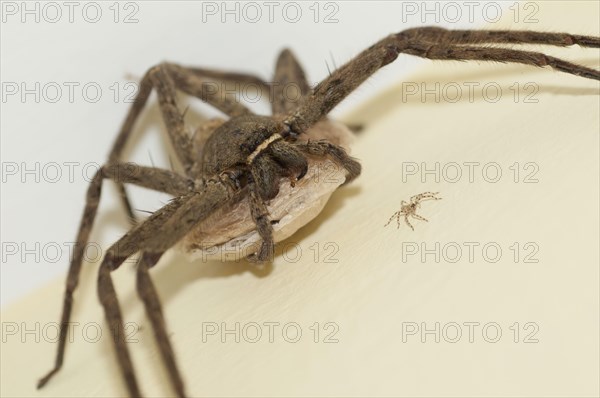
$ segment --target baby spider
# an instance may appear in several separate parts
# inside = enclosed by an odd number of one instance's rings
[[[407,225],[414,231],[413,225],[409,222],[408,217],[410,216],[416,219],[422,220],[427,222],[428,220],[421,216],[416,214],[416,210],[420,207],[420,202],[427,200],[439,200],[443,199],[435,196],[440,192],[431,193],[433,192],[425,192],[420,194],[412,196],[409,202],[402,200],[400,210],[393,214],[388,221],[384,226],[388,226],[395,216],[397,220],[398,229],[400,226],[400,216],[404,214],[404,219]]]

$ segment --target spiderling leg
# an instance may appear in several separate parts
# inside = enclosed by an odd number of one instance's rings
[[[414,227],[410,222],[408,218],[410,216],[416,219],[428,222],[428,220],[421,216],[416,214],[416,210],[420,207],[420,202],[428,200],[439,200],[443,199],[436,196],[439,192],[425,192],[420,194],[412,196],[409,202],[402,200],[400,210],[396,212],[390,217],[388,221],[384,226],[385,227],[390,224],[390,223],[395,217],[397,221],[397,228],[399,228],[401,224],[400,221],[400,216],[404,214],[404,219],[406,224],[414,231]]]

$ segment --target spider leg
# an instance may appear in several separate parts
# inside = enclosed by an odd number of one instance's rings
[[[120,163],[116,164],[110,164],[103,167],[102,171],[103,177],[122,184],[131,184],[176,196],[184,195],[190,192],[194,187],[194,181],[175,172],[168,170],[138,165],[134,163]]]
[[[261,90],[269,90],[270,85],[262,79],[254,75],[241,73],[229,72],[193,67],[186,67],[187,70],[201,78],[206,78],[223,82],[227,82],[237,84],[243,84],[248,86],[252,85],[255,86]]]
[[[397,217],[399,217],[399,213],[401,212],[398,211],[396,212],[390,217],[388,221],[384,226],[385,227],[390,224],[393,219]]]
[[[440,192],[433,193],[429,192],[426,192],[421,194],[411,197],[411,202],[417,206],[417,208],[420,208],[421,204],[421,202],[431,200],[440,200],[443,198],[439,198],[434,196]]]
[[[270,153],[257,155],[250,163],[251,167],[251,181],[249,185],[250,199],[250,208],[252,217],[262,241],[260,249],[248,257],[249,261],[260,262],[272,260],[274,252],[273,229],[265,203],[278,195],[280,183],[280,176],[285,175],[289,178],[292,185],[306,174],[308,167],[308,162],[296,147],[283,141],[275,141],[270,146]]]
[[[347,171],[347,175],[344,184],[348,183],[360,175],[361,169],[361,164],[348,155],[344,149],[336,145],[326,141],[309,141],[305,143],[297,143],[296,147],[300,150],[308,154],[322,157],[327,156],[331,157],[335,162]]]
[[[204,174],[205,165],[203,161],[203,152],[206,142],[215,130],[225,122],[225,119],[218,118],[214,118],[200,125],[196,130],[192,136],[193,148],[195,155],[195,160],[189,172],[190,177],[196,179],[201,178]]]
[[[176,198],[127,233],[109,248],[100,266],[98,277],[98,295],[105,312],[106,319],[112,329],[116,333],[114,344],[119,364],[129,392],[130,396],[140,396],[140,394],[132,364],[124,337],[123,321],[111,276],[111,272],[115,271],[130,256],[140,251],[145,252],[146,258],[142,261],[157,261],[161,253],[170,248],[188,233],[192,228],[233,197],[235,188],[220,180],[209,180],[202,189]],[[176,368],[171,366],[175,356],[163,345],[160,352],[169,358],[166,362],[175,387],[183,396],[183,384]],[[166,335],[165,331],[158,326],[155,330],[156,337]],[[160,323],[155,324],[154,321],[161,318],[151,318],[154,327]],[[150,303],[156,304],[152,298],[159,298],[150,296]],[[145,296],[145,305],[149,296]],[[144,289],[144,294],[149,292]]]
[[[166,325],[163,314],[159,297],[149,274],[149,268],[153,267],[158,261],[163,253],[143,253],[138,263],[136,284],[138,293],[144,304],[148,318],[150,319],[154,333],[155,339],[167,368],[171,382],[179,397],[185,396],[184,388],[184,384],[176,363],[175,355],[166,330]]]
[[[310,88],[306,78],[305,73],[300,64],[292,52],[288,49],[284,49],[280,54],[277,60],[274,79],[272,109],[272,114],[285,114],[290,112],[297,108],[301,100],[309,94]],[[289,89],[293,86],[296,86],[298,92]]]
[[[403,52],[425,58],[444,60],[469,60],[488,61],[517,63],[540,67],[549,66],[556,70],[591,79],[600,80],[600,72],[596,70],[579,65],[537,52],[525,51],[500,48],[495,48],[468,46],[449,46],[444,44],[434,45],[427,43],[413,43]]]
[[[318,84],[298,109],[287,116],[285,122],[294,133],[301,134],[326,115],[369,77],[383,67],[394,61],[399,55],[403,53],[431,59],[450,60],[471,60],[518,63],[535,66],[550,66],[554,69],[586,78],[600,80],[599,71],[546,55],[542,53],[501,48],[493,48],[473,45],[469,46],[457,44],[459,35],[464,35],[464,31],[458,31],[459,33],[449,39],[443,39],[448,31],[436,28],[415,28],[386,37],[365,50],[347,63],[336,70]],[[595,37],[581,36],[572,36],[571,40],[583,46],[597,47],[600,39]],[[552,36],[546,36],[550,40],[549,44],[553,44],[560,38]],[[538,42],[541,40],[541,36],[532,37],[527,40]],[[516,40],[514,36],[505,35],[504,40]],[[467,35],[464,43],[475,40]]]
[[[100,266],[97,283],[98,297],[103,307],[110,330],[114,333],[113,340],[117,357],[129,394],[133,397],[141,396],[126,341],[123,320],[117,296],[110,273],[119,268],[125,260],[140,250],[147,243],[147,237],[165,222],[167,218],[173,216],[190,197],[180,197],[175,199],[158,211],[152,214],[149,218],[132,229],[109,248]]]
[[[600,38],[562,33],[526,31],[494,30],[449,30],[437,27],[422,27],[403,31],[406,35],[414,34],[415,38],[433,43],[464,44],[482,44],[486,43],[503,44],[536,44],[560,46],[568,46],[577,44],[583,47],[600,47]]]
[[[427,198],[436,199],[436,200],[441,198],[439,198],[434,197],[440,192],[423,192],[423,193],[416,195],[412,196],[410,199],[410,201],[414,203],[415,200],[424,200]]]
[[[73,294],[77,286],[85,249],[95,218],[101,194],[103,179],[108,178],[121,183],[131,183],[175,195],[181,195],[189,192],[189,187],[193,182],[184,177],[170,171],[137,166],[133,172],[130,164],[114,164],[109,166],[105,166],[97,171],[89,186],[86,197],[86,203],[72,255],[67,278],[64,296],[58,348],[54,368],[38,382],[37,388],[43,387],[58,370],[62,367],[66,345],[67,336],[73,301]]]
[[[428,222],[429,221],[425,218],[421,216],[416,214],[417,213],[412,213],[411,216],[416,219]]]
[[[414,231],[414,227],[413,226],[410,222],[408,218],[409,214],[408,212],[407,215],[406,213],[404,219],[407,225]]]
[[[182,91],[187,94],[198,98],[208,103],[232,118],[233,117],[248,114],[253,114],[250,110],[228,95],[226,89],[220,85],[212,85],[210,80],[200,77],[197,72],[192,71],[185,67],[170,63],[166,63],[158,66],[164,68],[165,74],[160,79],[164,81],[167,74],[173,79],[174,88]]]
[[[397,218],[396,216],[397,222],[397,229],[399,229],[401,224],[400,217],[401,215],[406,214],[401,211],[397,212]]]

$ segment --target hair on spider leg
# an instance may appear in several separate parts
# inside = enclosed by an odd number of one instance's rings
[[[139,254],[139,265],[136,270],[136,288],[150,322],[170,383],[177,396],[187,396],[185,387],[167,331],[160,300],[149,272],[167,250],[177,247],[189,252],[207,242],[216,242],[222,250],[230,248],[232,242],[243,239],[253,244],[246,257],[264,265],[251,270],[265,276],[272,267],[276,243],[292,235],[316,216],[337,188],[361,175],[361,164],[349,155],[351,131],[326,117],[332,110],[372,75],[402,54],[435,60],[450,60],[515,63],[536,67],[549,67],[557,71],[589,79],[600,80],[600,71],[537,52],[514,49],[520,44],[577,45],[584,47],[600,48],[600,38],[562,33],[498,30],[450,30],[434,27],[419,27],[389,35],[364,50],[348,62],[332,71],[317,86],[311,87],[299,62],[290,50],[281,51],[277,61],[272,85],[254,75],[186,67],[166,62],[151,67],[141,79],[136,94],[104,166],[96,173],[90,183],[66,281],[59,339],[53,368],[37,384],[42,388],[62,367],[65,353],[70,319],[84,253],[97,212],[104,180],[111,180],[118,185],[123,204],[129,216],[135,219],[123,184],[132,184],[171,195],[172,199],[133,227],[108,248],[98,271],[97,292],[107,321],[116,335],[112,342],[123,381],[130,396],[143,396],[126,343],[122,338],[124,323],[111,275],[130,257]],[[134,127],[152,92],[156,92],[166,132],[180,166],[179,171],[139,166],[136,174],[126,173],[127,165],[121,160]],[[251,84],[272,90],[270,116],[257,115],[246,106],[232,99],[218,84],[207,88],[206,81]],[[190,135],[186,123],[177,102],[179,92],[206,102],[226,115],[228,119],[212,119],[204,124],[198,137]],[[401,203],[401,209],[392,216],[386,225],[395,217],[400,225],[400,216],[414,230],[408,218],[428,221],[416,213],[416,209],[424,200],[441,200],[432,192],[425,192]],[[334,184],[319,180],[317,170],[333,163],[338,168]],[[291,82],[300,88],[300,100],[287,98],[284,91]],[[486,46],[489,44],[510,45],[511,48]]]
[[[153,214],[154,212],[148,210],[140,209],[134,209],[137,211],[149,214]]]

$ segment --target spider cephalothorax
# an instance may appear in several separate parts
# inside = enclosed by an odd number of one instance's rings
[[[349,156],[345,131],[327,119],[328,113],[369,77],[402,54],[441,60],[469,60],[517,63],[553,69],[585,78],[600,80],[599,71],[539,53],[491,45],[534,43],[561,46],[600,47],[600,38],[567,34],[522,31],[449,30],[425,26],[385,37],[333,72],[313,88],[308,83],[301,67],[290,50],[283,50],[278,59],[272,85],[253,75],[222,72],[163,63],[148,70],[139,84],[139,90],[114,144],[107,163],[96,173],[88,189],[85,208],[71,259],[63,305],[60,336],[55,366],[37,385],[41,388],[62,366],[74,293],[77,285],[85,248],[97,210],[104,178],[116,182],[129,217],[136,221],[123,184],[132,184],[171,194],[173,200],[140,222],[108,249],[101,263],[98,276],[98,294],[111,330],[115,333],[114,341],[120,367],[130,395],[141,396],[126,343],[122,317],[111,275],[128,258],[138,253],[137,289],[145,307],[172,384],[179,397],[186,394],[166,329],[159,299],[149,273],[165,251],[178,244],[191,251],[231,245],[241,238],[252,244],[244,256],[262,262],[271,260],[275,242],[288,236],[319,213],[330,194],[342,183],[350,181],[360,174],[360,164]],[[167,133],[183,169],[179,172],[123,163],[121,157],[134,125],[153,90],[156,91]],[[246,84],[272,91],[272,117],[254,115],[248,108],[232,99],[214,85],[214,81]],[[176,90],[205,101],[228,116],[230,120],[215,119],[198,128],[194,136],[188,135],[182,112],[176,103]],[[337,166],[344,181],[319,179],[316,170],[329,162]],[[287,98],[285,90],[291,83],[300,90],[300,98]],[[399,213],[415,215],[417,200]]]
[[[292,143],[286,140],[293,140],[289,133],[289,129],[284,123],[275,121],[270,117],[251,115],[237,117],[224,123],[216,129],[208,139],[203,154],[202,161],[206,175],[217,174],[233,170],[239,174],[237,178],[245,179],[255,184],[262,200],[269,200],[277,196],[280,177],[288,177],[298,180],[305,176],[308,165],[306,158]]]

